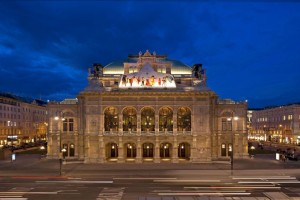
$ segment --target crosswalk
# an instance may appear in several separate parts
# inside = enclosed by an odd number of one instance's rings
[[[250,176],[252,177],[232,177],[232,181],[228,182],[224,182],[219,180],[209,180],[208,183],[221,183],[208,186],[206,186],[199,181],[195,180],[190,182],[198,183],[199,186],[185,186],[180,190],[153,190],[150,195],[139,196],[138,200],[203,200],[201,199],[210,200],[300,200],[300,188],[290,187],[283,187],[282,184],[294,185],[300,184],[296,177],[288,176],[262,176],[256,177]],[[155,180],[155,182],[173,183],[175,182],[188,183],[190,180]],[[289,192],[282,192],[284,191],[291,191]]]
[[[88,199],[101,200],[132,200],[136,199],[141,200],[300,200],[300,181],[294,176],[259,176],[255,177],[251,176],[242,176],[230,177],[226,179],[194,179],[162,178],[136,177],[138,178],[120,178],[116,177],[111,180],[100,181],[98,180],[81,180],[77,179],[73,180],[39,180],[35,181],[37,187],[7,187],[5,191],[0,187],[0,200],[35,200],[44,195],[51,196],[52,199],[58,199],[70,195],[83,195],[85,188],[94,187],[92,198]],[[122,187],[122,181],[125,182],[129,181],[152,182],[154,187],[150,188],[145,188],[142,194],[135,193],[130,184]],[[50,190],[46,185],[56,185]]]

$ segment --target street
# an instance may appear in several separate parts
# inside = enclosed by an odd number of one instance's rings
[[[59,162],[55,160],[40,159],[37,155],[23,155],[18,157],[16,161],[12,162],[8,161],[0,161],[0,199],[11,200],[63,199],[65,200],[72,199],[102,200],[106,199],[113,200],[121,199],[130,200],[134,199],[141,200],[162,200],[229,199],[300,199],[300,162],[294,162],[290,161],[285,163],[275,160],[270,156],[262,155],[253,159],[235,160],[234,170],[231,172],[229,163],[220,163],[210,164],[204,163],[195,164],[181,163],[177,164],[165,163],[156,164],[152,163],[136,164],[125,163],[121,164],[110,163],[106,164],[91,164],[69,163],[62,166],[62,176],[60,176]]]

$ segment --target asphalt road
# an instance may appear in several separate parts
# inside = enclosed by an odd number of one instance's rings
[[[62,176],[60,176],[60,166],[58,160],[49,160],[41,159],[37,156],[24,155],[17,157],[16,162],[4,161],[0,161],[0,200],[6,199],[23,200],[27,199],[36,200],[58,199],[69,200],[83,199],[86,200],[118,200],[122,199],[129,200],[167,200],[224,199],[300,199],[300,161],[296,162],[292,161],[284,163],[274,159],[273,155],[266,156],[258,156],[253,159],[239,160],[234,160],[234,168],[233,175],[229,163],[205,164],[189,164],[185,163],[175,164],[168,163],[152,164],[86,164],[70,163],[62,166]]]

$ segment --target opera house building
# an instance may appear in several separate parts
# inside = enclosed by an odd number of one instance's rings
[[[232,152],[234,158],[243,158],[248,156],[246,121],[247,102],[236,102],[227,99],[223,100],[219,99],[216,93],[206,86],[206,71],[200,63],[190,66],[186,65],[179,61],[170,59],[165,55],[155,54],[148,51],[130,56],[122,61],[113,62],[105,66],[96,63],[88,71],[88,86],[78,94],[77,99],[67,99],[61,102],[51,102],[47,105],[49,114],[48,149],[47,158],[52,159],[63,158],[67,160],[75,160],[85,163],[98,163],[113,162],[117,163],[130,162],[137,163],[152,162],[156,163],[169,162],[176,163],[181,162],[202,163],[230,159]]]

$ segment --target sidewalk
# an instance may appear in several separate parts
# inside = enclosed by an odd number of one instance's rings
[[[150,162],[138,164],[134,163],[114,163],[116,162],[109,163],[99,164],[101,163],[94,164],[72,163],[67,161],[63,166],[64,169],[72,171],[81,170],[79,171],[108,170],[115,171],[127,169],[125,170],[230,170],[231,166],[229,162],[219,163],[171,163],[167,162],[155,163]],[[47,173],[51,173],[52,171],[56,173],[60,166],[58,160],[53,160],[43,159],[38,155],[17,155],[16,160],[12,162],[9,160],[0,160],[0,170],[11,171],[17,171],[27,173],[25,172]],[[275,160],[275,154],[260,154],[262,155],[257,155],[252,159],[234,159],[233,166],[233,170],[260,170],[267,169],[265,170],[286,169],[300,169],[300,161],[288,161],[284,162]]]

